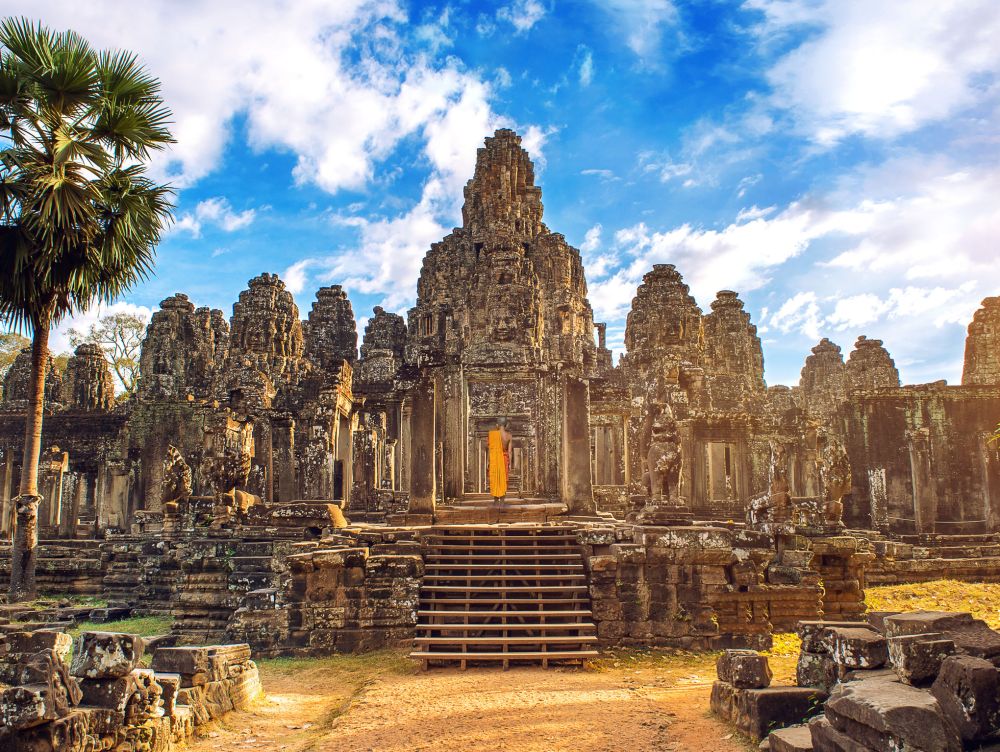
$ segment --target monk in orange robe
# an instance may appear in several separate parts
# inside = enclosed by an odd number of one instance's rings
[[[496,428],[488,433],[488,462],[490,493],[496,503],[502,502],[506,494],[510,462],[510,451],[513,438],[507,427],[507,418],[498,418]]]

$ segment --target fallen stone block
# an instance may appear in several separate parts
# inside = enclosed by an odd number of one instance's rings
[[[127,607],[103,607],[90,610],[89,620],[98,623],[105,623],[113,621],[117,621],[128,618],[131,614],[131,608]]]
[[[727,682],[739,689],[755,689],[768,687],[771,683],[772,675],[767,658],[756,651],[748,650],[735,650],[731,649],[724,651],[717,661],[717,674],[720,681]]]
[[[769,743],[767,749],[771,752],[810,752],[814,749],[810,730],[808,725],[802,724],[771,732],[765,741]]]
[[[81,682],[82,700],[83,705],[120,712],[124,712],[133,689],[133,682],[131,676],[108,679],[88,679]]]
[[[861,745],[877,750],[902,750],[946,752],[960,752],[962,745],[957,733],[946,720],[937,701],[931,693],[898,682],[874,679],[840,684],[835,688],[826,704],[826,717],[835,729]]]
[[[162,673],[175,673],[181,675],[182,681],[182,687],[191,687],[206,683],[210,679],[211,667],[209,656],[209,647],[168,647],[157,649],[153,655],[152,666],[154,671]]]
[[[869,626],[881,633],[885,633],[885,620],[887,617],[895,615],[902,612],[894,611],[868,611],[865,615],[865,620]]]
[[[823,716],[817,716],[810,720],[808,727],[814,752],[882,752],[879,750],[874,750],[859,743],[834,728],[828,719]]]
[[[73,654],[71,673],[79,678],[100,679],[107,679],[127,676],[135,669],[144,652],[143,640],[138,635],[108,632],[85,632],[77,637]]]
[[[826,642],[830,645],[830,652],[842,676],[847,671],[860,669],[869,670],[881,668],[888,660],[887,640],[880,634],[866,627],[835,627],[827,630],[821,641]]]
[[[811,653],[821,653],[830,652],[833,644],[825,640],[827,631],[832,628],[842,627],[847,628],[856,628],[860,626],[857,622],[839,621],[799,621],[795,630],[802,641],[802,650]]]
[[[798,686],[814,688],[829,692],[838,680],[837,666],[831,655],[824,653],[809,653],[802,651],[799,656],[796,671],[796,682]]]
[[[938,674],[943,660],[948,656],[955,653],[955,646],[953,641],[945,639],[938,633],[919,635],[906,635],[890,638],[888,642],[889,661],[897,674],[904,683],[918,686],[932,682]]]
[[[963,740],[968,743],[977,742],[1000,736],[1000,671],[990,662],[985,659],[962,655],[953,655],[944,659],[930,692],[937,700],[943,713],[957,729]]]
[[[944,639],[949,639],[953,641],[958,652],[989,660],[996,665],[1000,663],[1000,633],[991,629],[984,621],[976,619],[966,612],[919,611],[887,617],[885,621],[887,637],[893,637],[929,633],[940,633]]]
[[[774,730],[802,723],[820,711],[827,694],[813,688],[791,687],[772,687],[760,689],[737,689],[725,682],[718,681],[713,684],[711,699],[712,711],[736,726],[738,730],[755,740],[760,740]]]

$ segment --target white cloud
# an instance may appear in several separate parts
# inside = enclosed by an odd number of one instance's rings
[[[537,0],[515,0],[511,5],[500,8],[497,12],[496,16],[498,20],[504,21],[512,25],[517,33],[522,34],[528,31],[546,15],[546,8]]]
[[[204,227],[212,225],[226,232],[234,232],[250,225],[256,216],[256,210],[252,208],[239,212],[233,210],[228,200],[224,197],[215,197],[201,201],[197,204],[193,212],[182,213],[168,230],[172,234],[188,231],[194,238],[200,238]]]
[[[822,319],[815,292],[805,291],[796,294],[784,302],[768,321],[768,327],[787,333],[794,331],[799,331],[811,339],[816,340],[820,338]]]
[[[995,0],[961,0],[953,3],[930,0],[873,3],[861,0],[748,0],[745,6],[763,11],[764,19],[758,31],[766,47],[798,35],[803,39],[792,51],[780,57],[767,74],[773,89],[773,103],[790,111],[801,128],[815,141],[826,146],[853,134],[888,138],[943,119],[986,98],[996,101],[996,90],[989,91],[977,76],[1000,73],[1000,17]]]
[[[319,261],[313,258],[307,258],[298,261],[288,267],[280,276],[286,287],[293,295],[297,295],[304,290],[307,278],[307,272],[309,268],[317,265]]]
[[[593,0],[597,5],[611,15],[623,36],[629,49],[646,65],[656,65],[667,51],[662,43],[665,30],[671,27],[676,28],[679,19],[676,8],[670,0]],[[677,46],[678,50],[683,42],[678,32]]]
[[[585,255],[590,254],[600,248],[601,244],[602,224],[596,224],[587,231],[583,242],[580,247],[581,252]]]
[[[579,64],[578,76],[580,85],[586,87],[590,85],[593,79],[594,73],[593,53],[588,49],[584,48],[583,54]]]
[[[133,3],[126,14],[111,0],[82,3],[65,0],[11,0],[4,9],[7,14],[41,18],[54,29],[73,28],[99,48],[124,48],[139,51],[150,72],[162,80],[164,97],[175,113],[173,131],[178,143],[154,162],[158,173],[184,189],[219,167],[234,121],[243,117],[252,147],[290,151],[298,158],[293,174],[299,182],[313,183],[330,192],[363,187],[373,178],[377,163],[388,156],[402,139],[423,133],[427,126],[458,106],[470,90],[483,86],[477,75],[466,71],[456,58],[435,59],[427,54],[446,45],[447,13],[424,24],[414,44],[406,13],[395,0],[315,0],[254,4],[251,11],[238,0],[192,0],[181,13],[168,1]]]

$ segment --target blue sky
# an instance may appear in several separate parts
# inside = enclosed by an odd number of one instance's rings
[[[498,126],[516,127],[535,160],[548,225],[583,251],[595,317],[608,322],[610,343],[620,349],[626,315],[640,277],[655,263],[675,262],[705,311],[718,289],[737,289],[761,332],[768,383],[795,383],[808,349],[826,335],[849,352],[859,334],[883,339],[908,383],[960,378],[965,327],[983,296],[1000,294],[996,270],[1000,184],[1000,6],[994,1],[714,0],[505,0],[501,2],[293,2],[8,0],[4,13],[23,13],[57,29],[74,28],[98,46],[132,48],[164,83],[165,98],[175,113],[177,144],[154,168],[179,188],[177,220],[159,249],[156,276],[116,305],[146,313],[175,290],[227,313],[251,275],[276,271],[293,290],[304,319],[319,285],[344,283],[362,325],[375,304],[403,312],[413,303],[420,262],[429,245],[459,223],[463,184],[471,177],[477,145]]]

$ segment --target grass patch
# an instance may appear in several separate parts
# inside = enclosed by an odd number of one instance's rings
[[[870,611],[910,611],[919,610],[966,611],[983,620],[993,629],[1000,629],[1000,583],[969,583],[950,580],[940,580],[925,583],[872,587],[866,589],[866,602]]]
[[[166,616],[141,616],[108,622],[83,622],[67,631],[71,636],[76,637],[81,633],[87,631],[119,632],[147,637],[166,634],[170,632],[172,617]]]

